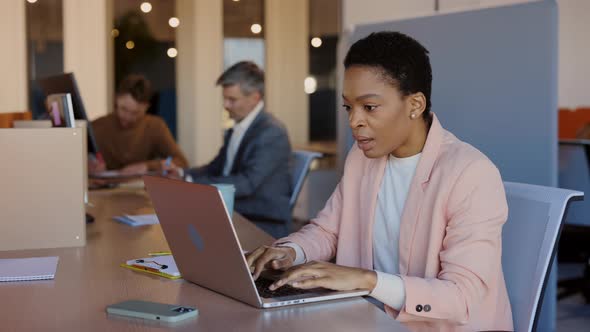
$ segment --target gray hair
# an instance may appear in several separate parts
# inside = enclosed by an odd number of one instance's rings
[[[238,84],[243,94],[248,95],[257,91],[264,97],[264,73],[262,69],[257,66],[254,62],[248,61],[242,61],[233,65],[224,72],[217,80],[216,85],[220,85],[224,87]]]

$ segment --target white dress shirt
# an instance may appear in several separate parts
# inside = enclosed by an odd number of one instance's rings
[[[230,138],[226,154],[226,158],[223,171],[223,176],[227,176],[230,174],[234,161],[236,155],[244,135],[254,120],[262,110],[264,106],[264,102],[260,101],[250,113],[243,119],[239,122],[234,125],[233,130],[232,136]]]
[[[223,172],[223,176],[227,176],[231,173],[231,169],[236,155],[244,135],[254,120],[257,116],[262,110],[264,106],[264,102],[260,101],[255,107],[252,112],[239,122],[234,125],[232,135],[229,142]],[[179,176],[188,182],[193,182],[194,180],[190,174],[186,174],[184,169],[179,169]]]
[[[377,274],[377,283],[370,296],[387,305],[399,311],[403,308],[405,301],[405,287],[402,280],[399,276],[399,233],[401,218],[411,183],[421,156],[421,153],[407,158],[397,158],[393,156],[389,157],[380,188],[375,214],[375,221],[373,229],[373,267]],[[295,266],[306,262],[305,253],[299,245],[288,241],[279,245],[293,248],[296,253]]]

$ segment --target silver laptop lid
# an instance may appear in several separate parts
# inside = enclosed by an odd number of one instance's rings
[[[257,292],[238,239],[218,189],[212,186],[189,183],[182,181],[152,176],[143,176],[144,182],[157,214],[166,239],[182,276],[186,280],[257,307],[261,307],[262,303]]]

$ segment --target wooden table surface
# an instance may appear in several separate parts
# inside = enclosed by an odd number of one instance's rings
[[[149,209],[151,205],[144,191],[130,189],[91,192],[89,212],[95,216],[96,222],[87,226],[87,247],[74,248],[10,251],[0,252],[0,258],[59,256],[59,264],[55,279],[46,281],[0,283],[0,331],[160,331],[164,330],[193,331],[307,331],[323,330],[346,331],[374,330],[407,331],[402,326],[365,300],[360,298],[263,310],[255,308],[182,280],[170,280],[121,268],[119,264],[133,258],[146,257],[148,252],[167,250],[167,245],[159,225],[131,227],[112,221],[113,216]],[[166,303],[196,306],[200,310],[197,318],[174,324],[108,316],[105,311],[107,305],[131,299],[138,299]],[[263,244],[270,244],[274,239],[239,216],[234,216],[234,224],[243,247],[249,250]]]

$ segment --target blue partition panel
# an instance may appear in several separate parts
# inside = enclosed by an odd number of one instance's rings
[[[429,50],[433,71],[432,109],[439,117],[444,127],[484,152],[501,170],[504,180],[551,186],[557,185],[557,6],[552,0],[533,3],[426,17],[361,26],[357,27],[353,35],[353,42],[375,31],[386,30],[401,31],[419,40]],[[349,139],[348,148],[353,143]]]

